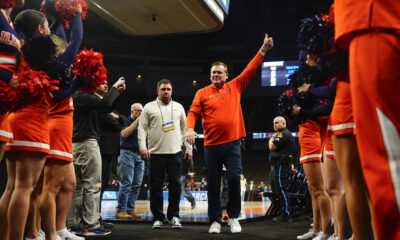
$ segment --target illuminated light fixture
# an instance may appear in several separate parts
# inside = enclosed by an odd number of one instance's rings
[[[284,61],[273,61],[271,62],[264,62],[263,65],[265,67],[272,66],[276,66],[274,67],[278,66],[282,66],[284,65]]]
[[[276,86],[276,80],[277,82],[276,75],[276,67],[271,67],[271,76],[270,80],[271,82],[271,86]]]
[[[218,18],[221,22],[224,22],[224,13],[223,11],[214,0],[204,0],[204,1],[207,5],[214,13]]]
[[[142,80],[142,76],[140,74],[138,75],[137,75],[136,79],[137,81],[141,81]]]

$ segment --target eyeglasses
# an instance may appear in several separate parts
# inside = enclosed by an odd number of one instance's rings
[[[137,112],[142,112],[142,110],[131,110]]]

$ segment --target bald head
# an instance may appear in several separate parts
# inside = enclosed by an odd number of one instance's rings
[[[274,118],[273,122],[274,130],[276,131],[280,131],[286,128],[286,122],[285,118],[282,117],[282,116],[278,116]]]
[[[138,118],[140,116],[143,109],[143,108],[142,104],[138,103],[135,103],[131,105],[131,118],[134,120]]]

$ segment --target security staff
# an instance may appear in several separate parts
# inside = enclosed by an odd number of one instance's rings
[[[286,123],[285,118],[279,116],[274,118],[273,123],[275,132],[272,136],[269,141],[269,145],[270,153],[269,157],[272,168],[274,178],[274,182],[276,189],[281,209],[281,214],[278,216],[273,218],[273,221],[280,222],[284,222],[290,220],[290,204],[287,195],[286,190],[287,182],[288,184],[289,172],[293,169],[293,165],[291,162],[291,153],[294,139],[290,131],[286,127]]]

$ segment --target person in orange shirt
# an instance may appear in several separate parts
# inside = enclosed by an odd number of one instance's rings
[[[367,1],[353,0],[335,0],[335,43],[345,49],[349,49],[349,67],[351,96],[353,105],[354,121],[356,129],[356,138],[363,172],[374,210],[374,218],[376,226],[375,233],[377,239],[400,239],[400,134],[400,103],[398,95],[400,88],[400,72],[399,68],[400,56],[400,1],[382,0],[371,0]]]
[[[196,94],[188,114],[186,126],[186,136],[189,143],[194,145],[196,133],[194,130],[196,120],[201,116],[204,135],[204,151],[207,170],[208,194],[208,212],[209,220],[212,224],[208,233],[220,233],[221,229],[221,218],[222,214],[221,207],[220,190],[222,165],[225,164],[227,171],[227,177],[229,188],[229,201],[227,206],[227,210],[229,217],[229,223],[232,233],[241,232],[241,227],[238,221],[238,217],[241,209],[240,192],[240,176],[242,171],[240,145],[240,138],[245,137],[245,131],[243,118],[241,110],[240,97],[242,92],[255,73],[267,51],[273,47],[273,39],[266,34],[264,41],[258,53],[239,76],[228,83],[225,83],[228,77],[228,72],[227,65],[221,62],[216,62],[212,64],[210,78],[212,84],[199,90]]]

